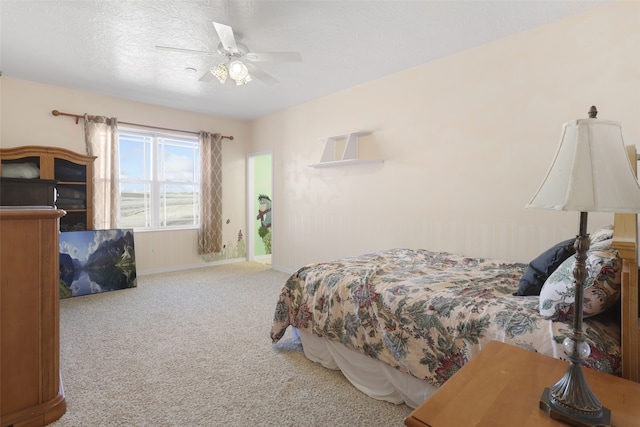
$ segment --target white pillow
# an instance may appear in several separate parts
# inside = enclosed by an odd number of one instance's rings
[[[596,230],[589,235],[590,241],[590,247],[594,247],[596,243],[612,239],[614,227],[612,223],[601,227]]]

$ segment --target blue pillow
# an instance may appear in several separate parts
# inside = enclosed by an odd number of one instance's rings
[[[559,243],[547,250],[530,262],[527,269],[520,280],[518,291],[513,295],[524,296],[539,295],[543,285],[547,279],[564,261],[575,253],[574,243],[576,238],[572,238]]]

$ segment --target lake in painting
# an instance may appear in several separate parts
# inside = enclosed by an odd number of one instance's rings
[[[65,298],[129,288],[137,287],[133,231],[132,229],[110,229],[108,230],[97,230],[62,232],[59,239],[60,275],[60,298]]]

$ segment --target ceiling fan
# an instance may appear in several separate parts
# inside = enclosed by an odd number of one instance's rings
[[[203,81],[210,81],[215,76],[221,83],[225,83],[229,77],[238,85],[243,85],[255,78],[269,85],[277,83],[279,81],[252,63],[257,62],[302,62],[301,54],[297,52],[266,52],[260,53],[250,52],[246,46],[236,41],[232,27],[221,23],[213,22],[216,31],[221,42],[217,48],[217,52],[212,52],[178,48],[162,46],[156,46],[157,50],[203,55],[211,55],[224,58],[224,60],[213,67],[198,80]]]

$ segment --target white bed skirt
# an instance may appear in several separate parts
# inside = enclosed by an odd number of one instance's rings
[[[437,389],[426,382],[399,371],[381,362],[366,356],[335,342],[292,328],[294,338],[300,338],[305,356],[310,360],[321,364],[328,369],[340,370],[349,381],[358,389],[372,398],[398,404],[404,403],[411,408],[417,408]]]

